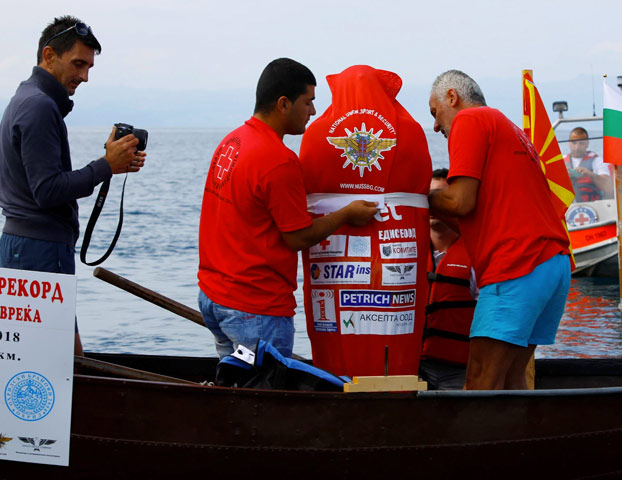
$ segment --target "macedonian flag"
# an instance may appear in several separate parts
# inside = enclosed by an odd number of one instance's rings
[[[530,71],[524,69],[523,74],[523,129],[538,152],[543,173],[547,179],[552,195],[554,207],[563,224],[568,235],[565,213],[575,196],[565,163],[547,113],[538,91],[533,82]],[[574,257],[572,263],[574,269]]]

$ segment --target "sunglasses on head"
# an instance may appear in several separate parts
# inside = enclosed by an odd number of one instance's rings
[[[46,41],[42,48],[42,49],[46,47],[51,41],[60,36],[74,29],[79,36],[86,36],[90,33],[92,34],[91,27],[83,23],[79,22],[74,25],[54,35]]]

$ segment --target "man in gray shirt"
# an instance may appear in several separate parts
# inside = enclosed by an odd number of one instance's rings
[[[0,267],[68,274],[75,274],[75,245],[79,235],[77,199],[91,195],[96,185],[111,178],[112,174],[139,171],[144,164],[145,153],[135,151],[139,140],[131,134],[114,141],[114,128],[106,143],[106,154],[77,171],[72,169],[65,117],[72,109],[74,103],[70,99],[80,84],[87,81],[90,68],[94,65],[94,55],[100,53],[101,46],[89,27],[76,18],[65,16],[56,19],[44,29],[39,40],[37,63],[30,78],[21,83],[6,109],[0,124],[0,205],[6,220],[0,242]],[[75,355],[82,355],[82,347],[76,323]]]

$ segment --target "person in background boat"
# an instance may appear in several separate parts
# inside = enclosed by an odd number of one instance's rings
[[[570,153],[565,156],[564,160],[569,171],[576,197],[574,201],[587,202],[608,198],[613,198],[613,183],[610,170],[608,165],[604,164],[603,160],[595,152],[588,150],[589,143],[588,136],[588,132],[582,127],[576,127],[570,133],[569,139]]]
[[[107,141],[105,155],[78,170],[72,170],[67,130],[64,118],[73,108],[72,96],[80,84],[88,81],[89,70],[94,64],[94,55],[101,53],[101,46],[90,28],[74,16],[56,17],[43,31],[38,42],[37,63],[30,78],[20,84],[4,113],[0,126],[0,205],[6,220],[0,242],[0,267],[75,275],[75,245],[79,235],[78,210],[77,199],[92,195],[95,186],[117,173],[136,172],[144,165],[145,153],[135,151],[138,140],[131,134],[114,141],[114,128]],[[83,355],[82,346],[76,320],[75,355]]]
[[[565,305],[570,283],[570,261],[567,235],[555,213],[548,184],[542,170],[537,152],[525,134],[498,110],[488,107],[481,89],[473,79],[461,71],[451,70],[438,76],[433,83],[429,103],[435,130],[448,138],[449,160],[448,188],[431,190],[429,197],[431,214],[457,216],[461,234],[474,269],[480,291],[470,333],[470,349],[465,389],[527,389],[525,370],[538,345],[554,343],[556,333]]]
[[[426,323],[423,335],[423,345],[419,374],[428,384],[428,390],[462,389],[465,383],[467,362],[469,354],[469,334],[478,292],[474,271],[459,232],[454,228],[431,214],[430,219],[430,233],[431,249],[428,264],[428,279],[430,283],[429,301],[426,310]],[[448,169],[442,168],[433,171],[430,190],[448,188],[447,179]]]
[[[239,344],[254,350],[259,339],[269,342],[285,357],[293,356],[295,297],[298,251],[319,243],[343,224],[364,225],[378,212],[377,202],[355,201],[333,213],[313,220],[307,212],[307,203],[301,166],[297,155],[283,144],[283,135],[302,135],[311,116],[316,114],[314,106],[316,79],[306,66],[287,58],[279,58],[267,64],[258,81],[254,114],[246,123],[226,136],[214,153],[206,180],[199,229],[199,305],[206,325],[215,336],[217,354],[221,358],[232,353]]]

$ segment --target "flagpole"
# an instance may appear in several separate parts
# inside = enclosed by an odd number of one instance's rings
[[[621,262],[622,254],[622,224],[621,220],[622,204],[622,166],[616,165],[614,170],[615,178],[615,190],[617,209],[617,229],[618,251],[618,265],[620,289],[620,302],[617,307],[622,311],[622,266]]]
[[[525,378],[529,389],[531,390],[535,389],[535,354],[532,354],[525,369]],[[523,93],[523,102],[525,101],[524,94],[524,77],[526,73],[533,79],[533,71],[530,69],[523,69],[521,75],[521,90]],[[523,118],[523,129],[525,126],[525,118]],[[529,128],[534,128],[531,124]]]
[[[617,230],[618,252],[618,262],[619,284],[619,293],[620,301],[618,305],[618,309],[622,311],[622,231],[622,223],[621,219],[622,205],[622,166],[615,164],[614,172],[615,188],[615,194],[617,210]],[[607,73],[602,76],[605,80],[607,77]],[[603,105],[603,110],[607,107],[604,103]],[[605,135],[603,130],[603,139]],[[604,117],[604,111],[603,113],[603,119]]]
[[[621,262],[622,252],[622,224],[621,220],[622,204],[622,166],[616,164],[614,172],[615,180],[615,190],[617,209],[617,229],[618,251],[618,266],[619,274],[620,302],[617,307],[622,311],[622,266]],[[606,78],[607,74],[603,77]]]

